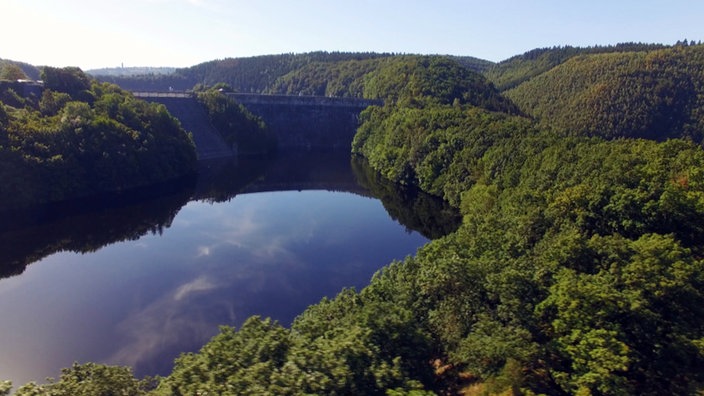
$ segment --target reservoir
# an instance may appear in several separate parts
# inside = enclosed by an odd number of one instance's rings
[[[432,239],[452,231],[458,221],[457,214],[444,203],[426,195],[384,182],[361,161],[339,152],[284,153],[272,159],[226,161],[203,164],[199,177],[179,183],[58,207],[30,211],[25,217],[0,221],[0,380],[12,380],[15,388],[29,381],[46,382],[47,377],[59,378],[61,368],[86,361],[131,366],[137,376],[169,374],[174,360],[181,352],[197,351],[223,325],[238,326],[251,314],[272,318],[287,326],[301,312],[324,297],[333,297],[343,288],[363,288],[375,272],[393,260],[401,260]]]

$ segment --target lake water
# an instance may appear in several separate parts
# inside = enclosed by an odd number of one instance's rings
[[[362,164],[341,153],[306,153],[280,156],[274,160],[204,165],[199,180],[152,189],[135,196],[101,197],[100,201],[31,212],[40,217],[0,223],[0,377],[18,386],[29,381],[44,382],[46,377],[59,377],[61,367],[88,361],[132,366],[138,376],[170,373],[174,358],[181,352],[197,350],[224,325],[238,326],[250,315],[270,316],[286,326],[308,306],[347,287],[363,288],[375,271],[392,261],[412,254],[429,239],[451,231],[457,224],[456,212],[431,197],[384,183]]]

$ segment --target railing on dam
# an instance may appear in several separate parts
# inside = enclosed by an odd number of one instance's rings
[[[132,91],[133,96],[141,98],[190,98],[194,96],[193,93],[188,92],[164,91],[161,92],[157,91]]]
[[[238,93],[226,93],[229,97],[242,104],[271,105],[310,106],[340,107],[355,108],[364,108],[373,105],[383,105],[384,101],[380,100],[358,98],[314,96],[290,95],[260,94]],[[194,93],[181,91],[133,91],[133,96],[141,98],[189,98],[194,97]]]
[[[373,105],[383,105],[383,100],[376,100],[359,98],[339,97],[312,96],[294,95],[254,94],[240,93],[228,93],[228,96],[241,103],[252,104],[270,104],[300,106],[333,106],[357,108],[364,108]]]

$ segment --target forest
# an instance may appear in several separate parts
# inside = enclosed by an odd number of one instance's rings
[[[195,172],[196,156],[192,139],[165,107],[138,100],[114,84],[102,83],[90,78],[77,68],[60,68],[44,67],[41,72],[42,88],[25,92],[31,84],[5,80],[0,86],[0,162],[4,165],[0,170],[0,181],[4,187],[0,191],[0,206],[3,210],[94,195],[110,191],[119,191],[178,178]],[[2,68],[6,76],[13,72],[15,78],[22,76],[23,71],[18,67],[6,66]]]
[[[183,395],[205,394],[445,395],[692,395],[704,392],[704,152],[702,142],[704,127],[704,46],[684,41],[672,46],[635,44],[589,48],[560,47],[535,50],[477,71],[456,57],[403,55],[313,54],[299,61],[294,55],[268,58],[279,75],[263,77],[253,91],[300,92],[383,99],[385,104],[365,109],[351,149],[384,178],[443,198],[463,213],[457,230],[422,247],[416,255],[383,267],[362,290],[347,289],[306,309],[288,329],[267,318],[251,317],[238,329],[226,326],[198,352],[182,354],[167,377],[136,379],[129,368],[86,363],[65,368],[58,379],[47,384],[25,384],[16,389],[18,395]],[[224,60],[193,68],[224,70],[238,60]],[[10,393],[11,384],[0,384],[0,394]]]
[[[114,83],[126,89],[151,91],[190,90],[197,86],[213,86],[224,82],[236,92],[247,93],[291,93],[293,88],[287,84],[280,86],[279,80],[289,74],[293,75],[284,79],[291,79],[295,75],[303,74],[310,77],[309,83],[299,87],[306,93],[320,94],[320,87],[327,83],[322,78],[334,79],[333,85],[347,85],[351,80],[363,76],[365,65],[373,65],[379,60],[401,56],[400,54],[386,53],[358,52],[352,53],[319,51],[310,53],[294,54],[265,55],[243,58],[228,58],[206,62],[186,68],[179,68],[168,74],[155,73],[151,72],[139,75],[120,76],[110,72],[98,70],[88,71],[101,81]],[[492,62],[472,57],[452,57],[469,69],[480,72],[491,67]],[[352,96],[352,91],[346,90],[335,93],[339,96]],[[317,70],[324,75],[310,75]]]

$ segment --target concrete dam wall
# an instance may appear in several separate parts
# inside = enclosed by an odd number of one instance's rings
[[[359,114],[362,110],[370,105],[381,104],[381,101],[375,101],[360,99],[301,96],[240,94],[234,93],[228,95],[233,99],[247,108],[250,112],[261,117],[277,138],[279,149],[303,148],[312,149],[349,149],[357,128]]]
[[[204,108],[193,96],[187,95],[178,96],[156,95],[134,95],[152,102],[164,104],[169,112],[180,121],[183,128],[192,133],[196,149],[198,160],[206,160],[219,158],[230,157],[234,155],[232,148],[228,146],[220,134],[213,126],[210,122]]]
[[[349,149],[357,128],[359,113],[369,105],[382,105],[381,101],[364,100],[358,99],[273,95],[229,94],[230,97],[256,115],[262,118],[271,132],[276,136],[279,150],[316,149]],[[217,143],[219,135],[210,124],[203,108],[191,95],[183,93],[155,93],[141,92],[134,95],[143,99],[164,104],[172,115],[180,119],[185,129],[193,133],[198,152],[199,159],[215,158],[233,154],[221,137]]]

